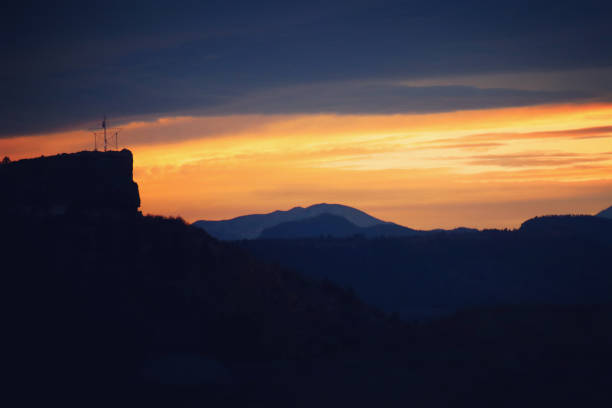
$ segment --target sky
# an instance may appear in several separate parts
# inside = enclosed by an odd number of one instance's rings
[[[227,218],[325,202],[352,205],[377,217],[415,228],[459,227],[513,228],[532,216],[557,213],[593,213],[612,205],[612,18],[612,3],[604,1],[383,1],[355,0],[349,1],[269,2],[262,1],[20,2],[0,15],[2,63],[0,67],[0,155],[14,159],[93,149],[93,135],[87,129],[98,126],[106,113],[110,126],[120,126],[119,145],[134,151],[134,178],[139,184],[144,213],[180,216],[189,221]]]

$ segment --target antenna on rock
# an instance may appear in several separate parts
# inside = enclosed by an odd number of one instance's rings
[[[101,124],[101,127],[97,128],[90,128],[89,130],[93,132],[94,138],[94,151],[97,151],[97,139],[98,135],[103,135],[104,145],[104,151],[106,152],[108,149],[108,142],[107,131],[114,132],[115,142],[115,149],[118,150],[118,134],[123,129],[119,128],[109,128],[108,125],[106,115],[104,115],[103,120]]]

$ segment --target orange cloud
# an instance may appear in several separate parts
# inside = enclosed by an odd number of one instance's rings
[[[612,204],[612,159],[608,137],[612,132],[612,104],[566,105],[545,106],[413,115],[248,115],[162,118],[145,122],[133,122],[123,126],[120,142],[125,141],[135,155],[135,177],[140,187],[144,212],[182,216],[189,220],[227,218],[247,213],[264,212],[320,202],[338,202],[364,209],[381,218],[420,228],[468,226],[483,227],[511,227],[532,216],[555,212],[591,213]],[[48,135],[0,139],[0,152],[14,159],[88,149],[93,145],[92,135],[84,130]]]

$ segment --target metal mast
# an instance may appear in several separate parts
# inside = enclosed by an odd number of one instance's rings
[[[104,115],[104,118],[102,122],[102,126],[104,133],[104,150],[106,153],[107,149],[107,140],[106,123],[106,115]]]
[[[109,128],[107,125],[107,118],[105,114],[100,128],[90,128],[89,130],[93,132],[94,136],[94,151],[97,151],[97,137],[100,132],[103,136],[104,142],[104,150],[105,152],[109,150],[108,142],[107,131],[114,132],[115,140],[115,149],[118,150],[118,134],[121,130],[121,128]]]

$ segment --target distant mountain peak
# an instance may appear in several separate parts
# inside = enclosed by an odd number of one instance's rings
[[[232,219],[215,221],[202,220],[194,222],[194,226],[201,228],[217,239],[231,241],[248,239],[290,237],[316,237],[320,236],[343,237],[357,235],[370,238],[378,237],[409,236],[444,233],[468,233],[478,231],[470,228],[459,228],[452,230],[437,229],[428,231],[415,230],[390,222],[383,221],[355,208],[341,204],[318,203],[307,207],[297,206],[285,211],[278,210],[265,214],[255,214],[240,216]]]
[[[257,239],[265,229],[271,228],[283,223],[302,220],[312,218],[324,214],[328,214],[342,217],[351,223],[358,227],[372,227],[378,225],[385,224],[385,222],[355,208],[340,204],[319,203],[306,207],[297,206],[286,211],[278,210],[265,214],[255,214],[242,216],[227,220],[213,221],[204,220],[196,221],[194,225],[204,229],[210,234],[219,239],[226,240]]]

